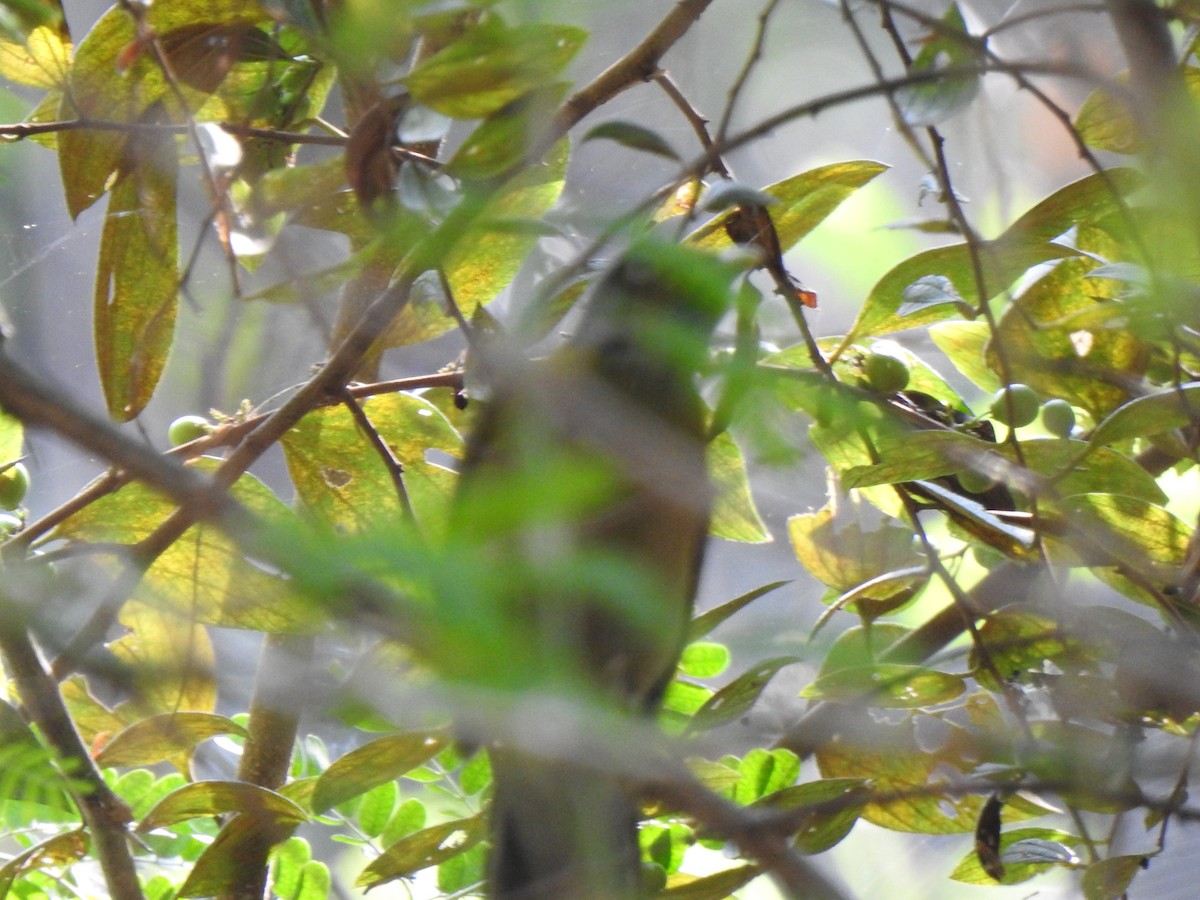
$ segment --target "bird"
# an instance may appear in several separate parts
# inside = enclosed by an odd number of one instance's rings
[[[493,900],[612,900],[643,896],[637,826],[640,811],[635,779],[606,753],[581,751],[582,735],[561,733],[580,718],[552,712],[571,708],[586,718],[590,707],[643,724],[653,721],[683,651],[709,528],[712,491],[706,467],[707,409],[696,386],[717,324],[730,305],[737,268],[704,251],[645,237],[634,242],[598,280],[570,339],[547,357],[530,364],[503,352],[486,354],[481,366],[490,390],[462,460],[453,527],[474,537],[471,553],[504,573],[491,593],[486,621],[506,632],[509,642],[492,660],[494,681],[533,701],[530,729],[511,728],[488,746],[493,772],[489,890]]]

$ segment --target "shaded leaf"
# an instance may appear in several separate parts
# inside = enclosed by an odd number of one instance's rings
[[[586,40],[585,30],[565,25],[529,24],[508,28],[494,18],[474,27],[457,41],[417,66],[405,79],[409,92],[415,100],[453,118],[480,118],[495,112],[527,92],[545,85],[558,75]]]
[[[1088,866],[1083,874],[1081,885],[1086,900],[1114,900],[1119,897],[1124,896],[1135,875],[1144,867],[1148,859],[1147,855],[1125,855],[1106,858]]]
[[[792,582],[789,581],[777,581],[757,588],[712,609],[694,618],[689,626],[688,641],[695,641],[711,633],[717,626],[760,597]]]
[[[447,745],[446,736],[440,732],[416,732],[379,738],[345,754],[329,766],[318,779],[312,798],[313,812],[320,813],[366,792],[377,786],[401,776],[432,758]]]
[[[733,721],[749,711],[775,674],[784,667],[799,661],[798,657],[780,657],[760,663],[720,689],[705,701],[688,723],[688,730],[692,732],[705,730]]]
[[[1200,382],[1190,382],[1179,386],[1168,388],[1130,400],[1115,409],[1098,424],[1089,440],[1089,444],[1094,447],[1103,446],[1138,437],[1149,437],[1172,429],[1185,427],[1200,419]]]
[[[680,157],[657,132],[631,122],[612,120],[593,127],[581,138],[581,143],[593,140],[610,140],[629,148],[665,157],[676,161]]]
[[[229,892],[242,883],[245,876],[246,860],[262,860],[266,858],[271,847],[287,839],[298,825],[298,820],[285,817],[246,815],[238,815],[225,824],[214,840],[196,861],[183,885],[179,889],[177,897],[208,897]]]
[[[960,696],[965,690],[965,683],[962,677],[908,665],[877,663],[873,665],[843,668],[821,677],[809,685],[801,692],[801,696],[810,699],[837,701],[858,701],[874,707],[891,708],[911,708],[941,704]]]
[[[906,124],[915,127],[936,125],[967,105],[977,93],[981,77],[980,73],[967,73],[942,78],[932,82],[906,86],[896,92],[895,98]],[[940,21],[940,27],[924,40],[909,69],[910,74],[919,74],[953,68],[966,68],[979,63],[982,56],[981,45],[969,37],[958,3],[952,3]]]
[[[35,870],[46,867],[64,867],[84,857],[88,851],[89,839],[87,833],[82,829],[78,829],[53,836],[15,855],[0,867],[0,895],[6,895],[16,880]]]
[[[564,82],[547,85],[519,98],[491,115],[468,136],[445,167],[447,174],[466,179],[486,179],[502,175],[524,160],[554,114],[568,87]]]
[[[794,846],[804,854],[818,854],[833,847],[849,834],[869,796],[867,779],[847,778],[818,780],[788,787],[762,798],[755,805],[775,808],[794,809],[825,804],[837,801],[845,801],[843,805],[827,810],[815,809],[802,820],[793,837]]]

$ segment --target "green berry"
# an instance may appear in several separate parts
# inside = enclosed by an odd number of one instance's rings
[[[0,474],[0,508],[10,510],[19,507],[27,492],[29,485],[29,473],[23,463],[17,463]]]
[[[998,482],[996,478],[973,469],[965,469],[956,474],[959,484],[963,490],[970,494],[982,494],[994,487]]]
[[[642,887],[647,895],[654,895],[665,889],[667,882],[667,877],[665,869],[656,863],[643,861],[641,865],[641,875]]]
[[[995,420],[1014,428],[1019,428],[1029,424],[1037,418],[1040,404],[1037,392],[1027,385],[1015,383],[999,390],[994,396],[990,406],[990,414]]]
[[[1048,432],[1055,436],[1064,438],[1070,435],[1076,423],[1075,411],[1069,402],[1056,398],[1047,401],[1041,408],[1042,423]]]
[[[201,416],[189,415],[179,417],[172,422],[168,429],[168,439],[173,446],[178,446],[207,435],[212,432],[212,425]]]
[[[904,389],[909,383],[910,373],[907,365],[897,357],[887,354],[874,352],[867,355],[863,362],[863,370],[868,383],[873,390],[880,393],[893,393]]]

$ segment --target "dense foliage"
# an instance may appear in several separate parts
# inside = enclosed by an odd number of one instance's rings
[[[549,762],[591,750],[646,786],[640,837],[648,894],[692,899],[727,897],[765,875],[794,897],[832,893],[819,860],[861,821],[902,832],[974,835],[975,850],[945,870],[969,885],[1016,884],[1055,869],[1074,869],[1087,898],[1118,897],[1164,847],[1171,821],[1192,821],[1190,752],[1200,710],[1200,543],[1194,485],[1200,399],[1200,174],[1190,157],[1199,135],[1196,3],[1111,0],[1094,11],[1127,50],[1131,70],[1068,111],[1035,76],[1092,77],[1045,61],[1003,59],[953,2],[933,15],[889,0],[837,4],[855,35],[879,26],[894,55],[884,60],[862,42],[878,78],[827,96],[782,96],[777,115],[739,131],[729,126],[780,4],[763,3],[755,42],[712,127],[662,66],[713,0],[663,4],[663,20],[601,74],[573,85],[567,71],[589,35],[512,1],[171,0],[119,3],[74,36],[55,0],[0,2],[0,73],[21,97],[39,94],[25,122],[0,126],[0,137],[39,142],[56,159],[70,216],[104,204],[94,300],[95,365],[105,408],[97,411],[0,355],[0,525],[4,530],[0,653],[9,682],[0,710],[0,897],[328,897],[334,840],[363,852],[349,878],[363,890],[405,879],[424,897],[481,894],[488,849],[489,744],[544,716],[566,722],[543,749]],[[632,573],[588,557],[533,573],[489,558],[447,524],[465,435],[490,398],[474,355],[494,343],[532,355],[552,345],[601,264],[647,232],[697,262],[694,278],[732,307],[700,372],[712,419],[713,540],[767,542],[751,471],[798,471],[814,447],[829,465],[830,500],[814,513],[794,506],[786,529],[799,564],[829,589],[808,645],[819,667],[775,733],[736,749],[721,737],[798,657],[760,658],[736,672],[718,629],[779,587],[770,583],[698,614],[657,728],[548,696],[555,686],[512,675],[523,637],[491,598],[540,578],[609,580],[611,592],[637,594]],[[814,335],[808,320],[821,298],[789,273],[784,255],[888,166],[849,159],[753,186],[732,180],[726,159],[787,123],[869,97],[882,97],[929,174],[923,230],[946,242],[895,264],[863,298],[846,335]],[[337,294],[327,358],[282,402],[265,388],[239,408],[202,417],[181,408],[161,455],[133,431],[179,345],[177,313],[196,287],[179,194],[189,180],[208,198],[204,232],[228,261],[226,286],[248,304],[278,304],[303,319]],[[974,104],[983,77],[1010,79],[1053,114],[1089,169],[986,237],[955,190],[939,124]],[[573,149],[597,141],[629,159],[666,158],[675,175],[604,222],[558,211]],[[25,429],[55,431],[106,465],[65,505],[35,517],[20,507],[39,466],[24,456]],[[568,514],[591,487],[579,471],[549,466],[478,501],[477,518]],[[645,125],[602,116],[605,105],[624,90],[664,91],[698,139],[686,153]],[[381,362],[458,329],[471,353],[428,375],[380,381]],[[214,661],[231,631],[262,635],[258,679],[248,708]],[[302,228],[344,235],[344,258],[320,270],[277,263],[275,248]],[[273,488],[247,471],[271,448],[281,448],[291,488]],[[531,292],[487,312],[532,258],[540,261]],[[1056,12],[1045,8],[995,26],[1037,29]],[[762,322],[766,307],[789,311],[788,332]],[[81,584],[104,585],[92,607],[80,612]],[[1140,839],[1114,841],[1133,815]],[[551,242],[570,258],[536,254]]]

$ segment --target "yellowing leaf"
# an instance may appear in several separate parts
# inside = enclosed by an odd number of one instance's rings
[[[362,871],[354,885],[368,890],[385,882],[410,875],[463,852],[482,841],[486,834],[485,820],[481,814],[468,818],[442,823],[409,836],[394,844]]]
[[[95,290],[94,331],[100,377],[110,415],[122,422],[138,416],[156,388],[173,341],[179,286],[175,183],[177,172],[176,148],[172,136],[145,137],[130,145],[128,167],[113,189],[102,235]]]
[[[0,76],[20,84],[47,90],[60,87],[65,83],[71,62],[72,47],[55,28],[43,26],[35,29],[29,34],[25,45],[0,37]]]
[[[110,739],[95,757],[96,762],[103,766],[138,766],[149,765],[184,754],[189,754],[196,744],[221,734],[246,734],[244,729],[231,720],[211,713],[181,712],[157,715],[138,721]]]
[[[311,802],[313,810],[319,813],[362,794],[383,783],[394,780],[427,761],[447,746],[446,736],[440,732],[414,732],[380,738],[347,753],[337,760],[318,778]]]

